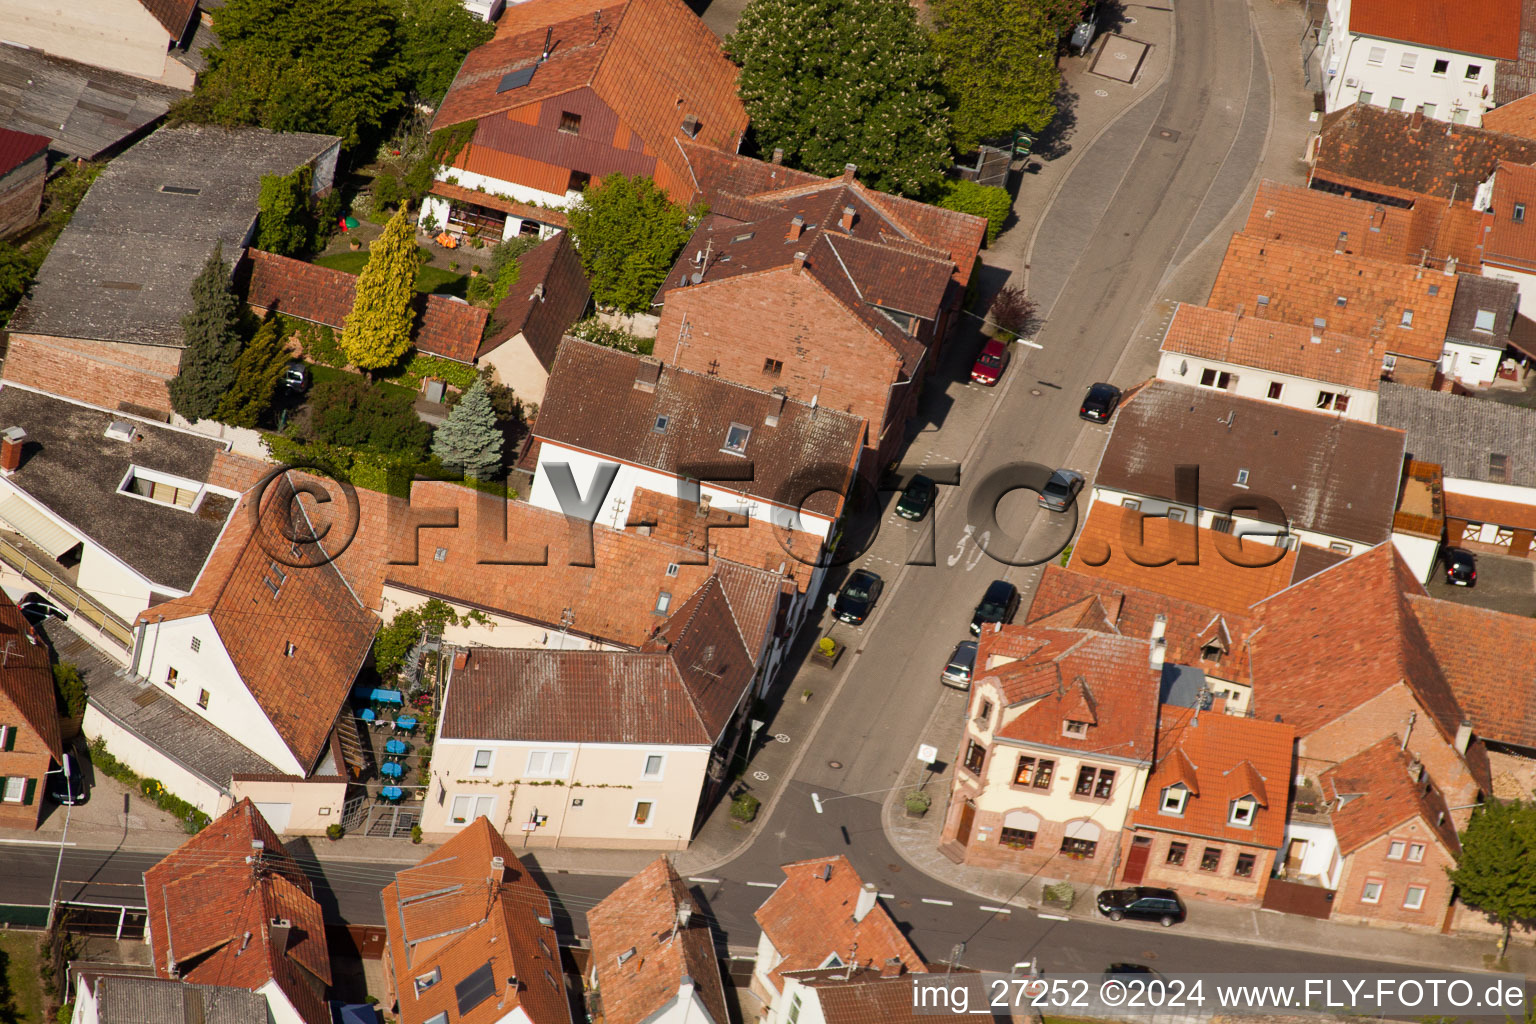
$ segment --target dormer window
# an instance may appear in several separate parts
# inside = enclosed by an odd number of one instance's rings
[[[1218,663],[1224,653],[1220,645],[1213,641],[1202,647],[1201,652],[1202,659],[1214,663]]]
[[[1160,811],[1164,814],[1182,816],[1190,792],[1183,783],[1176,783],[1163,789],[1160,805]]]
[[[1073,720],[1066,720],[1063,724],[1063,734],[1067,736],[1078,738],[1082,738],[1086,737],[1088,729],[1088,723],[1083,721]]]
[[[1251,796],[1245,796],[1232,801],[1229,814],[1229,824],[1242,827],[1251,827],[1257,810],[1257,800]]]
[[[831,952],[827,957],[819,966],[820,969],[834,968],[844,966],[844,963],[836,952]]]
[[[198,482],[132,466],[119,487],[119,492],[131,495],[163,505],[180,508],[187,511],[195,511],[204,486]]]
[[[414,983],[415,991],[418,996],[423,992],[438,983],[441,979],[441,972],[440,968],[434,967],[432,971],[426,974],[414,977]]]
[[[749,426],[737,423],[731,423],[722,450],[726,453],[738,455],[744,455],[752,431]]]

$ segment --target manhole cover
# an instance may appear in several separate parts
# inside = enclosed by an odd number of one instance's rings
[[[785,743],[790,742],[790,735],[782,733],[776,733],[773,738],[776,742]]]
[[[1036,388],[1031,388],[1029,393],[1033,396],[1039,396],[1043,393],[1040,389]]]
[[[1181,134],[1179,131],[1163,128],[1158,128],[1154,130],[1155,137],[1171,142],[1175,142],[1179,139]]]
[[[753,773],[753,777],[756,781],[763,782],[769,781],[770,777],[768,773],[761,771],[757,771]]]
[[[842,762],[836,760],[832,760],[827,762],[828,766],[833,769],[841,769],[843,766]]]
[[[1099,97],[1108,97],[1109,93],[1105,90],[1101,89],[1095,89],[1095,95]]]

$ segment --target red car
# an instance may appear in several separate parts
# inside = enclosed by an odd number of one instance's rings
[[[991,386],[996,384],[1008,362],[1010,354],[1007,345],[1000,340],[992,339],[987,342],[974,364],[971,374],[971,380],[982,385]]]

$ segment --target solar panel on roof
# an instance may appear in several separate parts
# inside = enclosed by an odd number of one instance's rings
[[[465,1015],[494,994],[494,976],[491,964],[487,962],[478,968],[454,986],[459,1015]]]
[[[526,86],[530,83],[538,65],[536,65],[512,71],[503,77],[495,90],[498,94]]]

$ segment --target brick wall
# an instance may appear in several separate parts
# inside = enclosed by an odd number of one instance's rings
[[[1454,866],[1454,862],[1436,841],[1432,829],[1421,818],[1414,818],[1384,834],[1346,857],[1333,905],[1332,919],[1346,922],[1378,925],[1406,930],[1439,932],[1445,920],[1452,890],[1446,869]],[[1424,844],[1425,852],[1422,862],[1412,863],[1405,857],[1389,858],[1393,840]],[[1421,907],[1416,910],[1403,906],[1410,886],[1422,886],[1425,890]],[[1366,883],[1371,880],[1382,882],[1382,888],[1377,903],[1364,903],[1362,899]]]
[[[12,334],[4,367],[4,379],[114,411],[124,403],[169,415],[171,409],[166,383],[178,373],[181,350],[163,347]]]
[[[1120,861],[1122,873],[1129,856],[1133,840],[1137,835],[1152,839],[1145,871],[1140,884],[1172,888],[1185,898],[1252,906],[1260,902],[1275,859],[1275,850],[1195,837],[1129,829],[1122,833],[1123,844]],[[1255,858],[1252,874],[1247,877],[1238,876],[1235,871],[1239,854],[1252,854]],[[1205,871],[1201,866],[1206,848],[1221,850],[1221,856],[1216,871]],[[1173,843],[1182,843],[1187,846],[1182,865],[1168,863],[1168,856]],[[1122,878],[1121,884],[1131,884]]]
[[[892,386],[900,377],[900,358],[807,274],[787,268],[668,291],[654,351],[661,360],[698,372],[716,372],[722,377],[764,390],[782,386],[791,398],[825,405],[864,417],[867,423],[865,464],[878,468],[881,429],[888,421],[895,424],[887,434],[902,440],[901,421],[891,418]],[[777,375],[764,371],[769,358],[783,363]],[[677,344],[684,319],[689,327],[685,344]],[[903,385],[900,391],[912,391],[916,385]]]
[[[5,751],[0,743],[0,779],[19,777],[33,781],[23,790],[25,802],[0,802],[0,827],[36,829],[44,802],[44,776],[53,760],[41,737],[27,725],[20,711],[4,692],[0,692],[0,725],[15,728],[17,733],[10,744],[11,750]],[[0,781],[0,795],[4,795],[4,783]]]
[[[43,192],[47,159],[41,154],[37,158],[0,179],[0,238],[29,226],[37,217]]]

